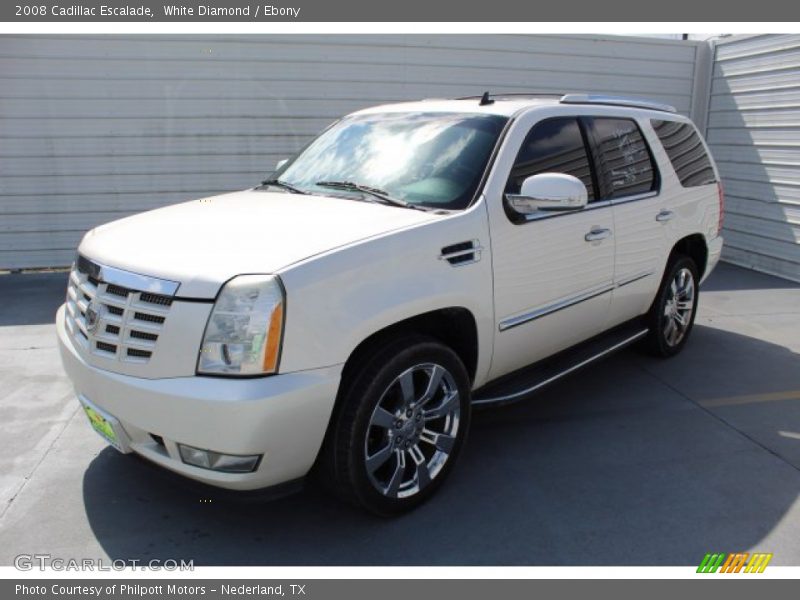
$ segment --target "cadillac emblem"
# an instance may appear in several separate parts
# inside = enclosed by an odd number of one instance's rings
[[[97,328],[99,324],[103,308],[101,304],[97,303],[93,300],[88,306],[85,312],[85,324],[88,332],[93,333]]]

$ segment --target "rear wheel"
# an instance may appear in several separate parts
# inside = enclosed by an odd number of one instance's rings
[[[452,350],[433,339],[414,336],[388,344],[371,358],[351,379],[342,398],[343,403],[327,451],[334,453],[330,474],[342,496],[377,514],[392,515],[414,508],[433,494],[453,467],[463,445],[470,419],[470,389],[468,376],[462,362]]]
[[[697,267],[692,259],[685,256],[679,255],[670,262],[661,285],[659,292],[647,317],[650,330],[646,342],[649,351],[657,356],[670,357],[680,352],[687,341],[693,327],[697,308],[699,280]]]

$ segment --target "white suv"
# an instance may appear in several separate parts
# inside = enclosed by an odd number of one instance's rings
[[[361,110],[334,123],[258,188],[165,207],[98,227],[84,236],[57,321],[63,363],[94,428],[121,452],[133,452],[185,476],[220,487],[243,490],[297,483],[313,470],[346,498],[376,513],[390,514],[411,508],[431,495],[454,465],[466,438],[472,406],[513,401],[615,350],[639,340],[659,356],[674,356],[688,340],[696,310],[699,284],[715,266],[721,253],[722,188],[707,147],[691,121],[664,105],[599,95],[482,97],[402,103]]]

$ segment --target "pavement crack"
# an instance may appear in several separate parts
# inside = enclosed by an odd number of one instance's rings
[[[8,511],[15,501],[17,497],[21,494],[27,485],[32,479],[36,472],[50,454],[55,444],[59,441],[66,429],[79,411],[79,405],[73,409],[71,413],[65,421],[63,425],[40,458],[33,467],[30,472],[26,475],[16,491],[11,496],[8,500],[0,513],[0,524],[3,521]]]
[[[800,467],[792,463],[779,453],[769,447],[733,424],[720,415],[701,404],[674,386],[670,382],[649,370],[646,366],[642,365],[643,371],[658,381],[663,385],[716,420],[734,431],[752,443],[781,461],[796,471],[800,473]]]
[[[35,350],[51,349],[55,347],[51,345],[49,346],[32,346],[18,347],[0,348],[0,350],[16,351]]]

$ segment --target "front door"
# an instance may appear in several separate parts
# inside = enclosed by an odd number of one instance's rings
[[[519,148],[517,152],[507,150],[499,157],[492,183],[486,190],[486,200],[490,219],[495,301],[495,345],[490,378],[498,377],[595,335],[604,329],[609,311],[614,269],[614,224],[610,202],[597,200],[597,182],[587,148],[587,131],[576,117],[554,117],[525,124],[522,117],[509,134],[505,148]],[[504,200],[504,193],[518,193],[522,182],[527,176],[546,173],[564,173],[579,177],[587,187],[589,202],[586,208],[577,211],[521,216],[510,211]]]

